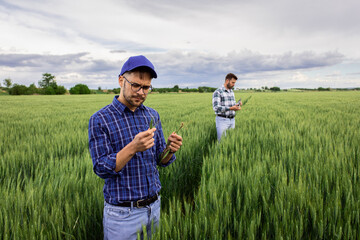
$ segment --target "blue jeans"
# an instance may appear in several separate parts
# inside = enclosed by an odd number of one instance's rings
[[[220,141],[223,134],[227,135],[226,134],[226,130],[235,128],[235,118],[229,119],[231,118],[227,118],[216,116],[216,121],[217,137],[218,141]]]
[[[118,239],[125,240],[129,239],[130,240],[137,239],[137,235],[139,232],[142,240],[143,237],[142,226],[146,226],[147,235],[150,239],[152,231],[154,233],[155,228],[159,226],[160,216],[160,196],[159,199],[153,203],[147,206],[142,208],[132,207],[124,207],[116,206],[109,204],[105,201],[104,207],[103,224],[104,236],[104,240],[111,240]]]

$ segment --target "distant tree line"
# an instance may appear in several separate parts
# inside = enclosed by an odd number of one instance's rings
[[[34,83],[28,87],[24,85],[16,84],[12,84],[12,79],[5,79],[2,83],[6,86],[3,89],[7,90],[10,95],[28,95],[39,94],[50,95],[70,93],[71,94],[120,94],[120,88],[108,89],[104,90],[99,86],[97,90],[91,90],[87,85],[83,84],[78,84],[71,88],[68,92],[64,86],[59,86],[56,82],[55,77],[49,73],[44,73],[42,80],[38,82],[39,86],[38,88]],[[173,88],[153,88],[151,92],[160,93],[171,93],[185,92],[183,93],[192,92],[198,92],[200,93],[213,92],[217,89],[213,87],[201,86],[197,88],[181,88],[176,84]],[[280,87],[273,87],[269,88],[266,86],[260,89],[252,88],[246,90],[252,90],[261,92],[266,91],[280,91]]]
[[[36,87],[35,83],[30,84],[29,87],[24,85],[15,83],[13,84],[11,78],[4,79],[3,83],[5,87],[3,89],[7,91],[11,95],[32,95],[36,94],[47,95],[62,95],[67,93],[67,89],[63,86],[58,85],[55,78],[56,77],[49,73],[44,73],[42,79],[38,83],[39,87]],[[91,92],[87,85],[83,84],[77,84],[69,90],[70,94],[90,94]]]
[[[185,87],[187,88],[181,88],[177,85],[173,86],[175,87],[169,88],[153,88],[152,92],[164,93],[173,92],[201,92],[199,93],[208,92],[213,92],[217,89],[212,87],[201,86],[197,88],[191,88]]]
[[[263,86],[260,88],[250,88],[246,89],[247,90],[258,92],[266,92],[270,91],[275,92],[281,91],[280,87],[274,86],[275,87],[270,87],[270,88],[267,86]],[[242,89],[244,90],[245,90],[245,89]]]
[[[317,87],[319,88],[293,88],[297,90],[308,91],[333,91],[331,90],[340,91],[354,91],[352,90],[359,91],[360,89],[360,87],[350,88],[334,88],[326,87],[328,88],[321,87]]]
[[[28,87],[17,83],[13,84],[11,79],[9,78],[3,80],[3,87],[0,82],[0,94],[4,94],[4,91],[6,91],[11,95],[32,95],[36,94],[51,95],[59,95],[67,93],[74,94],[120,94],[120,88],[116,88],[107,90],[102,90],[100,85],[97,90],[91,90],[87,85],[83,84],[77,84],[73,87],[71,87],[69,91],[63,86],[58,85],[55,78],[56,77],[49,73],[44,73],[41,80],[38,83],[39,87],[36,87],[35,83],[30,84]],[[181,92],[198,92],[200,93],[213,92],[217,89],[212,87],[201,86],[197,88],[181,88],[176,84],[173,88],[153,88],[152,92],[158,93]],[[343,91],[360,90],[360,88],[327,88],[319,87],[314,89],[306,88],[292,88],[294,89],[304,91],[324,91],[339,90]],[[256,88],[240,89],[244,91],[266,92],[271,91],[276,92],[281,91],[280,87],[271,87],[263,86],[260,88]],[[287,89],[282,90],[287,92]]]
[[[13,84],[11,79],[9,78],[8,78],[4,80],[5,90],[11,95],[31,95],[35,94],[52,95],[58,95],[65,94],[67,91],[65,87],[63,86],[58,85],[56,81],[54,76],[49,73],[44,73],[42,78],[43,79],[38,82],[39,86],[40,87],[36,87],[35,83],[32,84],[28,87],[24,85],[15,83]]]

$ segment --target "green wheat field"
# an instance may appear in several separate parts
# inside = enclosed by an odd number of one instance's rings
[[[159,111],[166,137],[184,122],[184,127],[179,133],[184,139],[182,148],[177,154],[177,160],[168,167],[159,169],[163,187],[161,191],[162,200],[161,226],[154,239],[360,239],[360,92],[333,92],[236,93],[236,97],[248,100],[236,117],[236,127],[218,144],[216,139],[215,118],[212,108],[212,93],[172,94],[150,94],[145,104]],[[102,239],[103,181],[92,172],[92,163],[88,149],[88,120],[92,114],[112,101],[114,95],[93,95],[79,96],[0,96],[0,239]]]

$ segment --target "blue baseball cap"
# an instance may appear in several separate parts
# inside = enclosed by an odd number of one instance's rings
[[[119,76],[124,74],[125,72],[130,71],[136,68],[141,67],[148,67],[150,71],[153,78],[157,78],[157,74],[155,71],[154,65],[144,56],[143,55],[139,55],[137,56],[133,56],[128,59],[123,65],[120,73]]]

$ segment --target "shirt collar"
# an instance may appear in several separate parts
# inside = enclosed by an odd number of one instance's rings
[[[233,90],[232,89],[228,89],[224,87],[226,86],[222,86],[222,90],[228,92],[232,92]]]
[[[129,108],[118,100],[119,95],[116,95],[113,100],[112,103],[112,104],[115,108],[115,109],[121,113],[125,112],[126,109],[128,109],[128,111],[132,111]],[[139,110],[137,109],[142,109],[142,111],[145,107],[142,103],[135,111]]]

